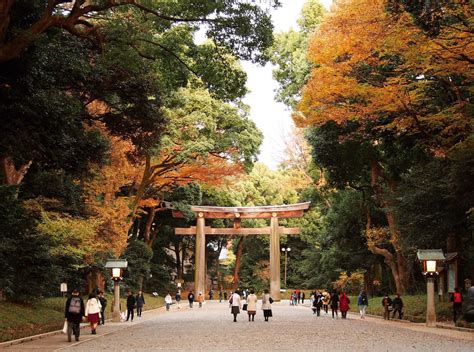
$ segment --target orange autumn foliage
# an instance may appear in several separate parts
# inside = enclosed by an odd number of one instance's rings
[[[431,38],[415,25],[410,14],[403,12],[399,16],[388,12],[385,0],[341,0],[315,33],[309,49],[309,58],[315,65],[310,79],[302,91],[302,99],[293,117],[298,126],[321,125],[331,120],[341,124],[354,119],[364,125],[384,117],[391,118],[391,123],[377,126],[404,133],[409,132],[420,133],[432,139],[438,135],[447,140],[454,135],[467,134],[471,129],[469,122],[468,98],[457,93],[457,101],[445,109],[427,109],[431,97],[427,96],[426,89],[433,81],[444,82],[455,92],[473,80],[472,63],[474,58],[473,33],[472,28],[463,28],[469,24],[461,23],[443,27],[437,37]],[[459,11],[465,11],[464,15],[472,18],[472,8],[462,7]],[[461,77],[463,81],[455,82],[452,77]]]

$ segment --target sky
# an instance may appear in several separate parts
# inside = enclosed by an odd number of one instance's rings
[[[278,165],[281,160],[284,148],[284,139],[286,134],[290,133],[294,125],[291,117],[291,113],[285,105],[274,100],[275,91],[278,86],[277,82],[272,79],[272,73],[273,65],[269,64],[263,67],[249,62],[242,62],[243,66],[248,76],[247,86],[250,92],[243,101],[251,107],[250,117],[264,134],[264,141],[260,149],[259,161],[265,164],[272,169],[277,169]],[[276,32],[283,32],[292,28],[297,29],[297,19],[299,18],[302,7],[306,0],[282,0],[282,6],[276,10],[272,12],[273,23]],[[321,3],[328,9],[333,0],[320,0]]]

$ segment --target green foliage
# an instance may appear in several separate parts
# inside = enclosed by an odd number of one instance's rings
[[[141,280],[150,273],[150,261],[153,256],[153,251],[142,241],[133,240],[129,242],[129,243],[124,253],[124,257],[128,262],[128,266],[125,274],[124,275],[124,280],[127,286],[137,290],[140,286]]]
[[[0,186],[0,261],[2,265],[2,273],[0,277],[0,287],[6,298],[13,301],[31,301],[47,293],[53,272],[52,267],[52,260],[50,255],[51,243],[47,237],[36,231],[35,222],[31,216],[23,207],[22,202],[17,199],[15,193],[15,187]]]
[[[287,32],[279,33],[275,34],[275,40],[273,45],[270,49],[270,59],[273,64],[277,66],[273,71],[273,77],[279,84],[276,93],[276,100],[283,103],[291,108],[295,108],[300,98],[300,91],[309,78],[312,66],[307,57],[309,45],[310,35],[316,30],[325,14],[325,7],[317,0],[309,0],[304,4],[298,23],[300,27],[300,31],[296,31],[292,28]]]

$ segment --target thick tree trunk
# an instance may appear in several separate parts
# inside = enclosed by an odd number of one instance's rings
[[[236,257],[234,269],[233,288],[234,292],[238,287],[239,281],[240,279],[239,274],[240,272],[241,260],[243,252],[244,237],[240,237],[239,240],[237,247]]]
[[[396,222],[395,216],[391,208],[392,204],[385,198],[382,188],[379,183],[383,171],[381,166],[377,161],[373,160],[371,162],[371,184],[379,204],[384,211],[387,220],[390,233],[390,242],[394,248],[395,254],[392,253],[386,249],[378,248],[375,244],[369,245],[369,249],[372,253],[384,256],[384,261],[390,268],[399,294],[405,294],[408,285],[409,277],[409,272],[407,267],[406,260],[402,253],[401,246],[399,242],[400,234]],[[388,188],[392,194],[396,189],[396,183],[392,180],[387,181]],[[370,213],[368,216],[367,232],[371,227]]]
[[[147,246],[151,247],[153,242],[150,235],[151,233],[151,228],[155,217],[156,211],[157,210],[153,207],[152,206],[149,210],[145,227],[144,236],[144,241],[147,245]]]

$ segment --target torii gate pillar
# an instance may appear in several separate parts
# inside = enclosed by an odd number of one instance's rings
[[[205,240],[205,218],[200,213],[197,218],[196,231],[196,237],[195,260],[195,292],[196,296],[201,291],[204,296],[206,291],[205,285],[206,281],[205,264],[205,251],[206,247]]]
[[[270,222],[270,281],[270,293],[272,298],[276,301],[280,301],[280,242],[280,237],[278,231],[278,218],[275,213],[273,213]]]

